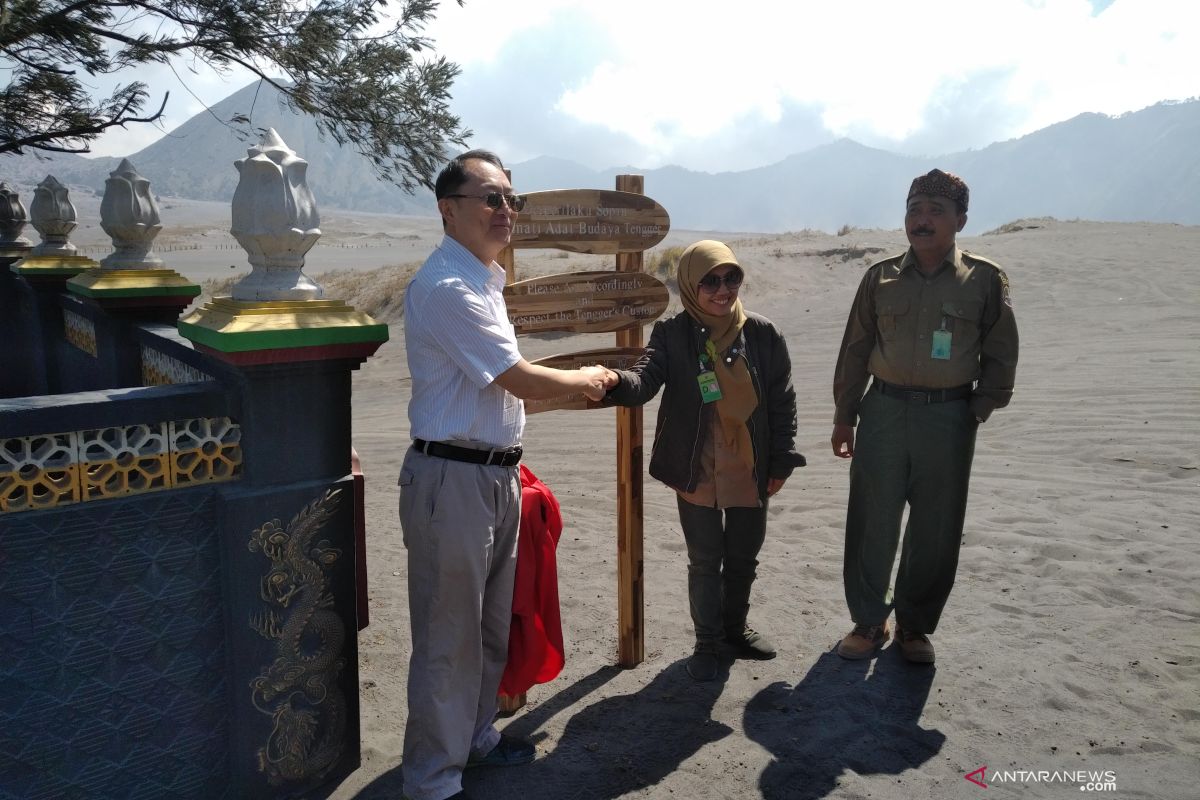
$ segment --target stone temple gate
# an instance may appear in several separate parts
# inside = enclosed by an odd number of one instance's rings
[[[387,339],[387,327],[323,293],[302,271],[305,255],[320,235],[318,215],[305,179],[306,164],[272,131],[239,162],[231,231],[248,253],[252,271],[231,292],[178,319],[201,289],[165,266],[152,247],[161,224],[148,181],[126,160],[108,177],[100,220],[114,252],[97,263],[79,254],[68,238],[77,221],[66,189],[50,176],[36,188],[28,216],[16,192],[0,183],[0,651],[0,798],[279,798],[324,796],[360,763],[356,632],[366,620],[360,605],[361,515],[351,468],[350,374]],[[21,235],[27,220],[43,239],[35,246]]]

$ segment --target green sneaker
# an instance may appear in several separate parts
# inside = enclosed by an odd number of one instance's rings
[[[693,679],[699,682],[704,682],[713,680],[717,677],[719,669],[718,655],[714,647],[697,645],[697,648],[686,664],[686,670]]]
[[[775,648],[767,638],[746,625],[741,632],[726,632],[726,642],[733,650],[736,657],[758,660],[769,660],[776,657],[777,653]]]

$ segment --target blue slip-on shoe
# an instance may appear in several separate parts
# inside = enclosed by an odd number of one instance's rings
[[[493,749],[483,756],[470,756],[466,765],[467,768],[486,767],[504,767],[528,764],[534,760],[536,751],[533,744],[521,739],[502,734],[500,740]]]

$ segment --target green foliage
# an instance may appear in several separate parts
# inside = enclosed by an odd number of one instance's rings
[[[86,153],[92,140],[110,127],[155,121],[163,115],[169,93],[154,113],[142,114],[150,95],[147,84],[134,80],[100,101],[90,96],[81,77],[134,72],[138,66],[184,56],[222,72],[240,65],[278,88],[291,108],[313,116],[322,134],[367,156],[382,177],[411,192],[419,185],[430,186],[450,144],[463,146],[469,134],[449,110],[450,87],[460,68],[441,57],[429,55],[433,43],[420,34],[438,6],[432,0],[307,0],[0,0],[0,68],[9,78],[0,93],[0,154],[33,150]],[[249,138],[252,134],[248,118],[239,115],[227,123]]]

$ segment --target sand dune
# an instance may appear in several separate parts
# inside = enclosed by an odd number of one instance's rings
[[[1200,542],[1200,275],[1200,230],[1183,226],[1038,221],[1020,231],[963,238],[962,245],[1001,262],[1010,277],[1023,343],[1015,401],[981,429],[958,583],[936,637],[937,669],[912,668],[889,648],[871,664],[844,662],[829,652],[848,625],[839,575],[848,465],[829,454],[830,378],[844,319],[862,270],[872,259],[904,247],[899,230],[728,237],[748,270],[745,303],[781,324],[791,348],[800,408],[800,447],[810,458],[774,501],[750,618],[781,648],[774,662],[736,662],[713,685],[694,684],[681,669],[692,642],[685,593],[686,560],[670,491],[645,479],[646,661],[634,670],[615,669],[615,431],[612,411],[553,412],[529,418],[526,462],[556,491],[567,523],[558,554],[568,662],[560,678],[531,692],[529,705],[505,724],[538,742],[540,761],[524,769],[468,774],[467,789],[485,798],[848,798],[1079,797],[1081,787],[1055,771],[1112,771],[1117,788],[1101,797],[1193,799],[1200,784]],[[391,340],[355,377],[355,440],[367,473],[372,624],[361,636],[364,766],[333,795],[341,800],[398,797],[408,647],[405,560],[396,517],[395,477],[407,442],[407,370],[399,324]],[[525,338],[522,349],[529,358],[609,344],[611,335]],[[519,254],[517,270],[554,268],[549,256]],[[963,778],[985,764],[991,795]],[[605,268],[612,260],[571,257],[571,268]],[[646,408],[648,453],[656,404]],[[677,231],[671,241],[709,236]]]
[[[560,678],[531,692],[529,704],[504,724],[538,743],[539,760],[527,768],[468,775],[467,789],[483,798],[864,798],[1079,797],[1080,783],[1062,779],[1062,771],[1111,771],[1117,787],[1103,797],[1189,799],[1200,793],[1200,276],[1200,228],[1176,226],[1028,220],[959,243],[1003,264],[1011,280],[1023,344],[1015,399],[980,431],[958,583],[936,636],[937,669],[911,668],[889,647],[874,663],[846,663],[829,652],[848,627],[840,576],[848,465],[829,453],[832,369],[851,298],[866,264],[905,245],[900,231],[803,232],[771,236],[673,231],[663,247],[711,237],[729,240],[749,273],[744,301],[782,326],[791,348],[800,413],[799,447],[810,459],[774,500],[750,620],[780,647],[774,662],[736,662],[714,684],[694,684],[682,670],[692,642],[686,599],[686,560],[671,493],[647,477],[645,502],[646,661],[634,670],[616,669],[615,427],[611,411],[553,412],[529,418],[526,462],[557,493],[566,523],[558,557],[568,662]],[[367,475],[368,549],[372,623],[360,636],[364,766],[333,793],[337,800],[398,798],[408,646],[405,559],[397,522],[395,480],[408,439],[408,385],[401,326],[394,324],[390,341],[355,374],[354,439]],[[435,220],[337,213],[323,215],[324,238],[308,259],[309,274],[419,263],[441,236]],[[167,264],[197,282],[246,269],[244,254],[216,248],[228,238],[227,206],[173,200],[163,212]],[[611,258],[518,252],[518,275],[611,267]],[[612,344],[611,335],[524,338],[528,358]],[[351,301],[373,281],[332,281]],[[93,223],[79,230],[76,243],[107,241]],[[984,765],[987,791],[963,778]],[[656,402],[645,409],[648,454]]]

